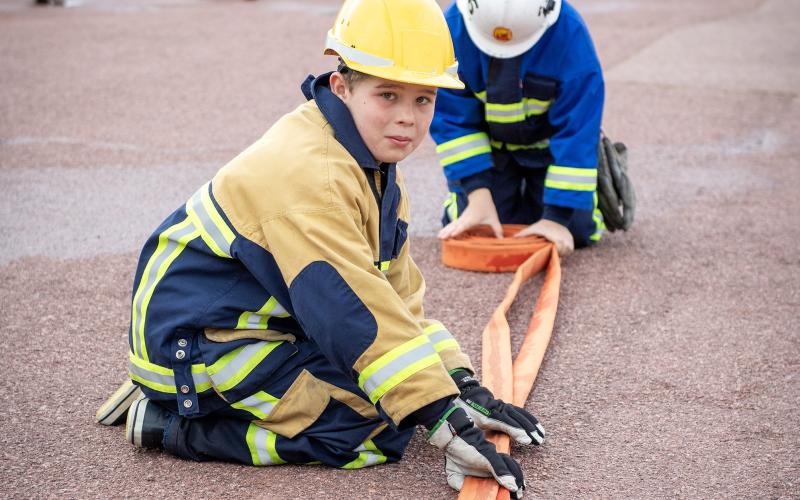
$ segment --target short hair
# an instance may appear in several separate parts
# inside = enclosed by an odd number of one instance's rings
[[[350,91],[352,91],[356,84],[360,81],[370,77],[370,75],[353,69],[347,66],[347,64],[339,57],[339,63],[337,71],[342,74],[343,78],[347,84]]]

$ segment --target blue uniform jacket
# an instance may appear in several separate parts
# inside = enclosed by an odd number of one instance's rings
[[[470,39],[462,17],[454,3],[445,12],[459,64],[459,76],[467,84],[464,90],[441,89],[438,94],[435,115],[430,129],[451,192],[467,191],[490,186],[490,170],[493,166],[492,151],[507,151],[522,167],[547,168],[544,193],[545,217],[549,205],[577,209],[593,209],[596,184],[597,151],[604,98],[604,85],[601,67],[586,25],[575,9],[564,1],[559,18],[533,47],[518,57],[510,59],[494,59],[481,52]]]

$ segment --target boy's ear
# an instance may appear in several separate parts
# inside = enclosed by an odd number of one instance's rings
[[[344,101],[348,98],[348,86],[343,76],[340,72],[336,71],[330,75],[329,80],[330,87],[332,92]]]

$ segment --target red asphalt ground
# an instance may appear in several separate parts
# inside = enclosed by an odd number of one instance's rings
[[[530,496],[555,498],[800,498],[800,235],[800,33],[800,4],[794,0],[576,1],[595,38],[607,78],[606,133],[627,143],[640,206],[631,232],[608,235],[595,249],[578,252],[563,262],[562,294],[553,339],[528,405],[549,431],[543,448],[513,450],[526,472]],[[303,101],[297,86],[306,75],[331,70],[335,61],[320,55],[320,46],[338,8],[338,1],[87,0],[70,8],[34,7],[26,0],[0,0],[0,346],[0,497],[98,497],[455,498],[445,481],[441,455],[417,435],[402,462],[353,472],[314,466],[247,467],[221,463],[193,463],[127,445],[123,429],[93,424],[94,410],[125,377],[129,298],[138,250],[154,227],[222,165],[259,136],[277,118]],[[428,280],[427,314],[446,322],[479,366],[481,331],[511,278],[443,269],[434,236],[445,187],[429,140],[403,166],[413,205],[413,251]],[[530,286],[509,314],[516,344],[520,342],[536,291]]]

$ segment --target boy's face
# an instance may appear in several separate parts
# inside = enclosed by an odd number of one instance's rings
[[[393,163],[401,161],[414,151],[426,135],[433,116],[436,93],[436,88],[388,80],[372,76],[357,80],[351,91],[340,73],[336,72],[330,77],[331,90],[342,99],[352,114],[357,129],[371,153],[380,162]]]

